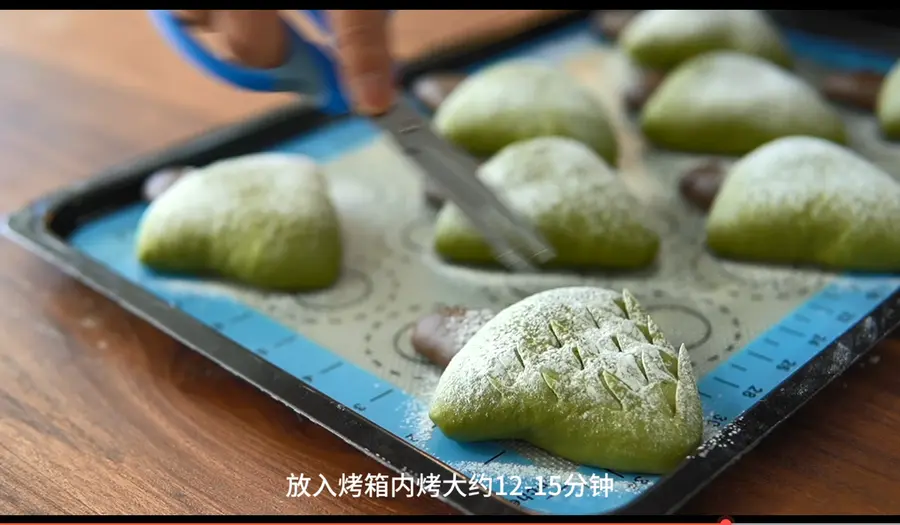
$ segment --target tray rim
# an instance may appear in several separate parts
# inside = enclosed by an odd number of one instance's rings
[[[391,470],[401,473],[408,464],[431,464],[431,469],[415,469],[414,474],[440,473],[442,478],[458,476],[454,470],[373,422],[349,410],[329,396],[263,360],[236,343],[72,247],[65,240],[78,224],[66,225],[67,206],[84,206],[83,200],[121,190],[133,199],[118,206],[103,206],[80,220],[140,201],[140,186],[149,173],[167,166],[185,164],[185,159],[209,159],[203,163],[260,149],[342,119],[324,116],[304,104],[290,104],[252,119],[202,133],[176,145],[113,167],[90,179],[46,195],[4,218],[2,234],[157,328],[322,427]],[[899,290],[801,367],[728,426],[740,421],[746,426],[727,447],[712,446],[704,458],[687,458],[680,467],[630,502],[602,515],[648,515],[673,513],[713,479],[731,465],[876,345],[892,328],[900,325],[900,294]],[[470,56],[477,53],[494,55],[587,18],[592,11],[579,11],[538,25],[498,42],[448,48],[413,62],[400,70],[401,82],[405,85],[437,60],[478,61]],[[477,514],[545,516],[514,505],[502,498],[465,498],[456,496],[440,499],[463,513]],[[827,374],[818,369],[831,365],[831,357],[844,345],[853,356],[844,367]],[[877,338],[860,341],[866,318],[879,317]],[[791,387],[802,383],[811,387],[805,396],[790,395]],[[326,411],[330,424],[322,423]]]

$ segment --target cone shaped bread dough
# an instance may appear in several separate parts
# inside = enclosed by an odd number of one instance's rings
[[[789,51],[776,28],[763,12],[751,10],[645,10],[640,13],[627,25],[617,42],[635,63],[648,68],[666,70],[702,53],[719,50],[729,50],[756,56],[782,66],[790,66],[792,61]]]
[[[556,289],[538,293],[503,310],[476,333],[449,364],[438,383],[430,409],[430,417],[446,436],[459,441],[522,439],[566,459],[587,465],[629,472],[664,473],[673,469],[700,444],[702,436],[702,409],[687,350],[673,348],[631,294],[586,287]]]
[[[324,181],[313,161],[302,156],[274,154],[258,154],[220,161],[184,176],[152,203],[143,216],[138,232],[137,251],[139,260],[148,266],[163,271],[216,275],[252,286],[289,291],[327,287],[335,282],[340,272],[342,251],[339,222]]]
[[[730,258],[761,262],[813,265],[842,270],[900,272],[900,184],[874,165],[845,148],[817,138],[807,137],[787,137],[763,146],[742,159],[731,168],[715,200],[707,221],[707,244],[717,253]]]
[[[900,139],[900,62],[897,62],[885,78],[880,89],[876,104],[876,113],[882,133],[887,139],[896,140]]]
[[[791,73],[759,58],[728,51],[721,51],[701,55],[686,62],[670,73],[644,106],[640,123],[644,135],[659,146],[674,150],[723,155],[742,155],[774,139],[792,135],[816,136],[842,144],[846,139],[844,123],[837,112],[813,88]]]
[[[474,155],[486,157],[492,155],[513,142],[543,136],[562,136],[579,140],[593,149],[610,164],[616,165],[618,153],[617,139],[604,107],[589,91],[564,72],[545,66],[528,62],[512,62],[491,67],[466,78],[446,99],[435,114],[434,125],[441,135]]]
[[[625,269],[638,268],[651,264],[655,258],[659,243],[658,235],[644,224],[642,206],[599,156],[576,140],[557,137],[542,137],[510,145],[480,167],[479,174],[483,182],[504,197],[511,207],[530,220],[557,252],[557,257],[550,264],[554,266],[585,267],[601,267]],[[489,264],[497,261],[485,240],[456,205],[448,202],[438,215],[435,230],[435,250],[447,260],[476,264]]]

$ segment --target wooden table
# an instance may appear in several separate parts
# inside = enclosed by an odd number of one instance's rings
[[[384,472],[381,467],[317,426],[300,420],[290,411],[5,239],[0,245],[0,329],[7,334],[0,348],[0,513],[291,513],[296,514],[453,513],[444,503],[423,499],[286,498],[288,474],[324,475],[334,487],[342,473]],[[286,101],[283,96],[242,93],[203,77],[165,46],[139,11],[5,11],[0,16],[0,205],[5,214],[46,192],[88,176],[106,166],[164,146],[217,125],[244,118]],[[900,367],[900,343],[879,346],[880,364],[857,366],[693,501],[685,511],[700,513],[900,513]],[[397,52],[406,58],[467,31],[507,27],[535,14],[527,12],[486,11],[403,12],[398,23]]]

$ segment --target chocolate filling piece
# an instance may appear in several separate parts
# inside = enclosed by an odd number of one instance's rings
[[[650,71],[644,71],[640,79],[625,92],[624,98],[627,109],[632,112],[639,111],[662,82],[665,77],[664,72],[648,70]]]
[[[884,79],[883,75],[877,73],[865,71],[858,72],[834,73],[827,76],[822,80],[821,91],[829,100],[867,111],[875,111],[877,98]]]
[[[442,307],[437,311],[419,320],[412,331],[411,340],[413,349],[441,369],[445,368],[470,338],[492,318],[496,315],[493,311],[486,309],[471,309],[463,307]]]
[[[725,170],[719,161],[712,160],[698,166],[686,172],[680,180],[679,189],[685,199],[698,208],[706,211],[710,209],[718,192],[725,175]]]
[[[591,23],[593,29],[603,36],[612,41],[616,41],[623,30],[639,11],[635,10],[600,10],[592,16]]]

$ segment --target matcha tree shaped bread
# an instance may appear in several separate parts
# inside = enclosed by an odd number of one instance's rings
[[[846,142],[845,126],[837,111],[826,102],[817,91],[793,74],[759,58],[730,51],[719,51],[701,55],[687,61],[669,74],[643,107],[640,124],[644,135],[657,145],[668,149],[707,154],[742,155],[771,140],[790,135],[810,135],[840,143]]]
[[[557,252],[557,258],[549,264],[556,266],[630,269],[648,266],[655,258],[659,243],[658,235],[645,225],[643,207],[603,160],[583,144],[573,139],[554,137],[543,137],[511,144],[480,167],[478,176],[514,209],[530,220]],[[449,203],[439,213],[435,228],[435,251],[446,260],[474,264],[492,264],[497,260],[485,240],[456,205]]]
[[[900,272],[900,183],[874,165],[844,147],[814,137],[787,137],[766,144],[742,159],[730,169],[715,200],[707,221],[707,244],[715,252],[725,257],[755,262],[812,265],[838,270]]]
[[[693,57],[710,51],[729,50],[755,56],[788,68],[792,62],[790,53],[777,29],[763,12],[752,10],[645,10],[638,14],[625,28],[618,41],[619,45],[634,62],[649,69],[668,70]]]
[[[326,184],[313,161],[302,156],[275,154],[257,154],[220,161],[185,175],[150,205],[141,220],[137,240],[137,257],[143,264],[161,271],[214,275],[256,287],[292,291],[327,287],[335,282],[340,273],[342,250],[338,217],[329,197]]]
[[[439,133],[452,142],[476,156],[490,156],[513,142],[543,136],[560,136],[572,138],[586,144],[612,165],[616,165],[618,153],[617,139],[604,107],[590,92],[565,72],[543,65],[523,61],[496,65],[468,77],[458,86],[440,106],[434,117],[434,126]]]
[[[480,329],[451,361],[438,383],[430,409],[430,417],[447,437],[460,441],[522,439],[572,462],[619,471],[662,474],[671,471],[700,444],[703,430],[701,405],[688,354],[683,345],[676,351],[631,294],[590,287],[574,287],[543,291],[506,308]]]
[[[876,104],[876,113],[882,134],[887,138],[893,140],[900,139],[900,62],[897,62],[885,78],[880,89]]]

